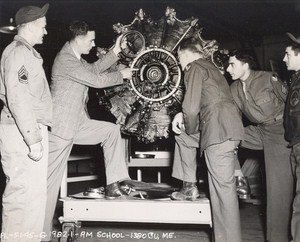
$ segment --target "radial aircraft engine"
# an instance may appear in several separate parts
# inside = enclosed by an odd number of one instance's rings
[[[143,9],[139,9],[135,14],[133,21],[129,24],[125,25],[120,23],[114,24],[113,28],[116,33],[122,36],[127,43],[125,48],[122,48],[119,64],[112,68],[118,69],[130,66],[133,70],[133,75],[131,80],[125,80],[123,85],[104,90],[104,97],[99,97],[99,104],[104,105],[116,117],[116,123],[121,124],[121,132],[131,135],[136,136],[138,140],[148,143],[154,142],[158,139],[164,139],[169,137],[169,131],[172,118],[180,109],[184,94],[183,73],[177,59],[177,50],[180,43],[184,38],[194,37],[198,39],[205,58],[211,60],[222,72],[224,56],[219,49],[219,45],[216,40],[204,40],[201,36],[203,28],[200,27],[198,19],[193,17],[185,20],[179,20],[176,16],[175,8],[167,7],[164,16],[155,21],[148,16]],[[99,57],[105,55],[106,51],[99,48]]]

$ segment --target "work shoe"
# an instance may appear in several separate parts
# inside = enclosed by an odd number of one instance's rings
[[[243,176],[237,176],[235,177],[236,181],[236,188],[237,194],[240,199],[250,199],[251,197],[251,192],[249,184],[247,178]]]
[[[105,190],[105,197],[109,199],[116,199],[120,198],[123,199],[127,199],[127,194],[120,186],[119,182],[117,182],[107,185],[106,189]]]
[[[196,183],[189,182],[185,182],[184,180],[183,185],[180,191],[174,192],[171,195],[171,199],[176,200],[187,200],[192,201],[198,199],[200,196],[199,190],[198,189]]]

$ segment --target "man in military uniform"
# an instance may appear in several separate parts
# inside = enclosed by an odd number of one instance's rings
[[[290,151],[284,138],[283,115],[286,96],[286,88],[275,73],[262,71],[253,71],[255,62],[253,57],[243,50],[237,50],[230,53],[229,64],[227,70],[232,77],[236,81],[231,84],[231,90],[235,103],[240,110],[254,125],[245,126],[245,139],[241,142],[241,146],[249,149],[258,150],[264,150],[266,177],[267,205],[267,240],[271,242],[289,242],[289,224],[291,213],[291,206],[293,194],[293,179],[290,161]]]
[[[291,159],[293,170],[296,180],[296,191],[293,206],[293,212],[291,226],[292,235],[293,239],[292,241],[296,242],[300,241],[300,101],[299,103],[300,97],[300,37],[296,38],[291,34],[287,33],[290,40],[285,50],[285,55],[283,60],[286,64],[288,70],[295,71],[291,79],[291,85],[289,89],[288,97],[286,102],[286,106],[284,119],[285,123],[285,135],[286,139],[290,142],[289,145],[292,149]]]
[[[43,43],[43,36],[47,34],[45,16],[50,4],[46,4],[41,8],[34,6],[24,6],[16,13],[15,20],[18,27],[18,33],[11,44],[7,46],[2,55],[1,61],[0,84],[0,97],[4,104],[1,114],[0,131],[0,139],[1,161],[7,180],[6,187],[3,196],[3,214],[1,242],[36,242],[41,240],[40,236],[42,231],[45,214],[47,182],[48,148],[48,137],[47,126],[51,126],[52,114],[52,105],[51,96],[47,80],[42,65],[43,61],[40,55],[32,46]]]
[[[177,135],[175,137],[176,141],[173,170],[172,176],[184,182],[181,191],[172,193],[172,198],[176,200],[193,200],[200,196],[196,184],[196,149],[200,146],[200,151],[204,153],[208,169],[209,186],[212,208],[214,236],[216,242],[241,242],[241,236],[240,219],[237,195],[236,190],[234,173],[235,163],[237,159],[236,154],[236,149],[243,137],[243,127],[241,119],[237,109],[234,104],[227,81],[218,69],[210,62],[205,60],[201,47],[197,39],[191,38],[182,41],[178,51],[178,56],[181,66],[185,73],[184,80],[186,91],[182,105],[182,113],[178,113],[174,118],[172,125],[173,130]]]

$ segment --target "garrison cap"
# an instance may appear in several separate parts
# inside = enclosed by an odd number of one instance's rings
[[[36,20],[45,16],[47,12],[49,7],[49,3],[47,3],[41,8],[34,6],[25,6],[19,9],[15,16],[15,21],[17,26],[22,24],[30,22]]]
[[[299,44],[300,44],[300,37],[296,38],[295,36],[290,33],[286,32],[288,33],[286,33],[287,35],[290,39],[291,40],[296,43]]]

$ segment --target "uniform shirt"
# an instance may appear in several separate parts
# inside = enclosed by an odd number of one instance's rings
[[[285,115],[284,119],[285,129],[285,136],[288,141],[290,141],[290,146],[292,146],[300,142],[300,71],[298,71],[292,76],[292,80],[287,99],[286,104]]]
[[[50,126],[52,118],[52,106],[51,95],[42,64],[44,63],[39,53],[24,39],[16,34],[13,42],[7,46],[2,55],[1,62],[0,89],[0,99],[5,103],[1,115],[1,123],[8,124],[16,124],[18,127],[27,145],[34,144],[42,140],[38,123]]]
[[[241,80],[234,81],[231,86],[231,90],[234,100],[238,107],[247,118],[252,122],[258,124],[268,124],[273,123],[277,120],[282,119],[284,110],[284,104],[286,97],[286,89],[285,85],[281,82],[275,73],[262,71],[253,71],[251,70],[248,78],[244,82],[244,88]]]
[[[215,144],[219,144],[229,140],[243,140],[244,131],[241,119],[238,111],[235,105],[231,94],[229,85],[224,77],[216,67],[211,63],[202,59],[198,59],[187,66],[184,75],[184,79],[186,91],[182,105],[182,110],[184,117],[184,122],[187,134],[192,134],[200,131],[201,135],[200,142],[200,146],[201,152],[209,146]]]
[[[106,54],[102,59],[92,64],[88,63],[75,54],[68,41],[56,56],[52,69],[52,77],[51,90],[53,101],[53,122],[51,130],[52,134],[65,139],[72,139],[78,130],[81,124],[88,116],[86,108],[86,104],[88,99],[88,87],[101,88],[122,84],[123,80],[121,73],[119,71],[111,72],[107,72],[108,68],[118,60],[118,57],[111,51]]]

